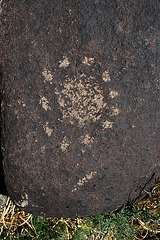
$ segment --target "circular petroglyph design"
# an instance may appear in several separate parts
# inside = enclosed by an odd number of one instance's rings
[[[96,82],[91,84],[91,80],[95,79],[95,77],[91,76],[87,78],[87,76],[83,74],[82,74],[78,80],[77,79],[73,79],[67,78],[62,90],[60,92],[56,87],[55,92],[58,97],[58,102],[61,108],[63,115],[63,119],[68,119],[71,124],[73,124],[73,119],[79,120],[78,121],[79,126],[83,126],[84,125],[86,121],[93,121],[93,122],[97,121],[101,117],[103,109],[108,105],[104,102],[103,91]]]
[[[77,120],[80,127],[86,125],[84,124],[90,121],[95,122],[101,118],[104,109],[108,108],[107,104],[104,100],[104,95],[103,90],[97,82],[95,76],[88,76],[83,73],[79,77],[71,78],[67,75],[63,84],[60,88],[56,87],[55,90],[55,94],[57,95],[59,104],[63,115],[63,119],[67,119],[72,125],[75,119]],[[111,81],[108,70],[103,72],[101,77],[103,81],[107,83]],[[94,63],[94,58],[89,58],[85,57],[82,63],[86,65],[90,68],[92,63]],[[118,96],[118,91],[109,88],[109,97],[114,98]],[[119,109],[112,105],[112,116],[119,114]],[[112,128],[113,123],[108,121],[107,119],[107,123],[103,123],[104,128]],[[68,57],[67,60],[68,62]]]

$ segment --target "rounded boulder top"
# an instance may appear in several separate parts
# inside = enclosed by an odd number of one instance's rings
[[[135,202],[144,196],[146,190],[150,189],[160,173],[160,104],[159,55],[160,50],[159,29],[159,0],[136,1],[120,0],[113,1],[107,0],[30,0],[26,1],[8,0],[0,2],[1,50],[0,61],[2,76],[2,145],[4,175],[8,193],[17,206],[26,211],[34,214],[50,217],[80,217],[105,213],[116,209],[127,203]]]

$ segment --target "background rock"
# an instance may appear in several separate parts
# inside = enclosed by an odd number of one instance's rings
[[[160,172],[159,127],[160,120],[159,101],[159,80],[158,75],[159,69],[159,0],[136,1],[82,0],[57,1],[53,0],[15,1],[2,1],[1,10],[1,65],[3,77],[2,86],[2,134],[3,165],[8,194],[21,209],[36,214],[51,217],[78,217],[103,213],[114,210],[126,203],[130,203],[139,199],[144,195],[144,191],[150,188]]]

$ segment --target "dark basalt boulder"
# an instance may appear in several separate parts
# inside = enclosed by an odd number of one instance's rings
[[[21,209],[34,214],[50,217],[79,217],[103,213],[114,210],[127,203],[131,203],[140,199],[153,184],[160,173],[160,114],[159,99],[160,95],[159,66],[159,0],[146,0],[142,1],[134,0],[70,0],[66,1],[54,0],[7,0],[1,2],[1,45],[2,93],[2,144],[4,173],[8,193],[11,198]]]

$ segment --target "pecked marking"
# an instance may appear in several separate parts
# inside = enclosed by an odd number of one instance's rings
[[[43,70],[42,75],[44,78],[44,82],[50,82],[48,83],[52,84],[53,76],[51,73],[52,72],[44,68],[44,72]]]
[[[104,82],[110,82],[111,80],[109,73],[109,71],[107,70],[102,73],[102,78]]]
[[[63,153],[68,147],[69,147],[70,143],[67,138],[66,136],[65,136],[60,144],[61,145],[61,149]]]
[[[105,122],[104,121],[102,125],[104,129],[111,128],[113,127],[113,122],[111,122],[107,120]]]
[[[40,98],[39,104],[43,105],[42,106],[43,109],[44,107],[45,111],[50,110],[51,110],[51,107],[47,104],[49,104],[49,102],[46,97],[43,96],[43,98],[40,94],[41,100]]]
[[[48,127],[49,122],[46,122],[45,126],[44,124],[43,127],[44,130],[48,136],[52,136],[51,135],[53,131],[53,129]]]
[[[109,87],[110,93],[109,91],[109,96],[112,98],[114,98],[118,96],[118,92],[114,90],[111,90]]]
[[[81,136],[81,143],[86,144],[84,145],[88,145],[94,142],[94,137],[91,138],[89,135],[89,134],[84,135],[86,136]]]
[[[119,110],[117,107],[112,107],[111,110],[110,116],[114,116],[118,115],[120,111]]]
[[[73,192],[79,189],[79,187],[83,186],[83,185],[93,178],[97,173],[98,172],[90,172],[92,173],[87,174],[81,179],[80,179],[74,187],[75,188],[71,191]]]
[[[64,60],[62,62],[60,59],[59,64],[60,62],[59,66],[60,68],[64,68],[68,67],[70,63],[67,57],[65,56],[63,56]]]
[[[94,58],[89,57],[91,58],[89,58],[85,56],[82,62],[82,63],[86,65],[91,66],[91,64],[95,63],[94,62]]]
[[[98,83],[95,82],[91,83],[91,80],[93,80],[96,78],[90,75],[87,79],[86,75],[82,74],[79,79],[75,79],[67,78],[64,84],[63,83],[63,88],[64,89],[60,90],[57,88],[55,88],[55,93],[58,97],[58,102],[61,108],[63,115],[63,119],[68,119],[71,124],[73,124],[73,119],[74,119],[78,120],[78,124],[79,126],[83,126],[86,122],[91,121],[95,122],[99,119],[101,118],[103,109],[108,105],[104,102],[103,91],[100,87]]]

